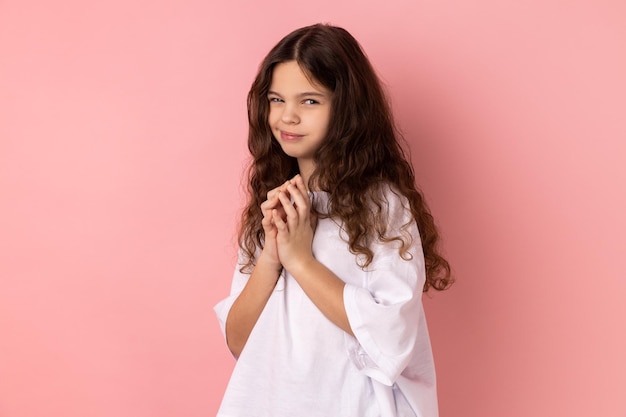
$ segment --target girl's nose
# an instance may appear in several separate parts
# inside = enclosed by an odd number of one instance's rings
[[[289,124],[294,124],[299,122],[300,120],[298,115],[296,111],[292,105],[285,105],[281,118],[284,123]]]

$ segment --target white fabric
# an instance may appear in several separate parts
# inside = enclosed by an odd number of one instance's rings
[[[403,260],[399,255],[397,242],[373,244],[374,260],[364,271],[357,265],[355,256],[349,252],[348,244],[342,239],[340,226],[331,219],[320,219],[314,236],[313,251],[315,257],[345,282],[344,302],[350,324],[356,337],[350,336],[327,319],[310,300],[289,273],[282,274],[266,306],[258,320],[235,366],[218,414],[223,417],[436,417],[438,413],[434,363],[421,299],[425,276],[422,248],[416,224],[412,221],[405,231],[413,237],[410,260]],[[407,201],[388,190],[389,235],[396,235],[408,220],[410,213],[402,203]],[[224,333],[227,315],[234,301],[245,285],[248,275],[240,273],[238,264],[234,274],[230,296],[214,307]],[[317,192],[313,194],[315,208],[324,213],[327,202],[327,193]]]

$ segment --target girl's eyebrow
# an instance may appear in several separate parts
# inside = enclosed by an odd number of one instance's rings
[[[298,97],[311,96],[321,97],[325,97],[328,95],[319,92],[315,92],[311,91],[313,92],[305,92],[298,94]],[[279,96],[281,96],[282,95],[274,91],[271,90],[267,93],[268,95],[273,94]]]

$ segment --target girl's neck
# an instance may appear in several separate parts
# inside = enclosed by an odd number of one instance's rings
[[[300,173],[305,185],[309,186],[309,180],[315,168],[314,161],[308,160],[298,160],[298,164]],[[317,191],[317,187],[313,184],[310,191]]]

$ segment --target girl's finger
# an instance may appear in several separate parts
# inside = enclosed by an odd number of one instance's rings
[[[291,219],[296,219],[297,221],[298,213],[293,205],[293,204],[286,194],[287,193],[281,192],[277,195],[281,203],[283,209],[286,215],[288,222],[290,218]]]
[[[272,217],[274,224],[279,231],[282,232],[288,231],[288,229],[287,225],[279,215],[277,211],[278,210],[272,210]]]
[[[276,189],[275,189],[271,191],[275,191],[266,201],[262,202],[260,206],[261,210],[264,214],[268,211],[275,208],[280,208],[281,204],[278,198],[278,193],[282,190]]]
[[[276,196],[278,192],[286,189],[290,182],[288,179],[286,182],[279,186],[271,190],[267,193],[267,198],[268,200]]]
[[[310,212],[310,201],[306,192],[303,194],[300,189],[293,185],[290,188],[290,193],[295,203],[299,216],[303,218],[307,218],[307,217]]]
[[[267,229],[271,229],[274,227],[274,223],[272,214],[271,210],[266,212],[265,211],[263,218],[261,222],[264,229],[269,230]]]
[[[304,181],[301,176],[298,175],[296,179],[296,185],[300,191],[308,196],[308,188],[307,184],[304,183]]]
[[[317,215],[315,212],[311,212],[310,219],[310,224],[313,231],[317,230],[316,229],[318,220]]]
[[[275,207],[276,206],[278,199],[274,196],[270,198],[262,203],[261,204],[260,206],[262,211],[265,212],[270,209]]]
[[[299,174],[295,181],[298,189],[302,194],[306,202],[307,206],[311,207],[311,203],[310,199],[308,186],[305,183],[303,179]]]

